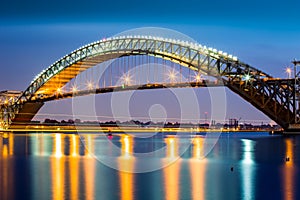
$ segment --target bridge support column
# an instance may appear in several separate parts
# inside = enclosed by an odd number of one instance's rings
[[[282,133],[289,135],[287,134],[299,134],[300,136],[300,124],[290,124],[287,129],[284,129],[286,130]]]

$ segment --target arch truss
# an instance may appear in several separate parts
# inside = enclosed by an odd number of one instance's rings
[[[72,79],[82,72],[98,64],[109,60],[126,56],[148,55],[175,62],[196,72],[214,77],[223,82],[229,89],[238,94],[287,130],[291,124],[296,124],[299,117],[297,113],[294,85],[294,81],[290,79],[276,79],[264,72],[240,61],[237,57],[228,54],[224,52],[195,43],[159,37],[145,36],[135,35],[137,36],[123,36],[104,39],[84,46],[75,50],[69,54],[63,57],[37,75],[30,84],[27,89],[16,98],[0,103],[1,111],[0,116],[2,123],[2,127],[7,126],[13,122],[22,119],[18,116],[22,113],[26,106],[34,102],[40,104],[36,106],[35,113],[43,104],[43,99],[50,97],[59,92],[58,89],[64,86]],[[27,117],[27,119],[32,119],[34,112],[31,117]]]

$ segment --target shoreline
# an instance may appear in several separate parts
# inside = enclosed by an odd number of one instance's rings
[[[65,133],[75,133],[79,132],[84,133],[94,133],[92,132],[101,133],[106,133],[104,134],[113,133],[135,133],[154,132],[167,133],[182,132],[191,133],[196,132],[194,133],[217,132],[268,132],[271,134],[275,134],[282,131],[277,130],[261,129],[256,129],[252,130],[246,129],[215,129],[195,128],[191,127],[191,128],[186,127],[180,128],[168,128],[146,127],[126,127],[128,126],[120,127],[113,127],[93,126],[27,126],[23,128],[13,128],[0,130],[0,132],[12,132],[16,133],[33,132],[52,133],[50,132]]]

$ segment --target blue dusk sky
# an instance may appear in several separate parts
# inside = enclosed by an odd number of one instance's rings
[[[59,1],[41,1],[33,0],[23,1],[17,0],[15,1],[2,1],[0,9],[0,57],[1,61],[0,90],[25,90],[35,75],[64,55],[83,45],[118,33],[130,29],[142,27],[163,27],[178,31],[189,36],[201,44],[219,49],[235,55],[242,61],[267,72],[274,77],[288,77],[284,70],[288,66],[292,66],[291,61],[295,58],[300,58],[300,1],[296,0],[279,1],[275,0],[258,0],[246,1],[236,0],[222,1],[200,0],[183,1],[169,0],[160,1],[156,0],[150,1],[79,1],[75,0]],[[269,119],[235,94],[226,89],[228,94],[227,99],[227,117],[240,118],[247,120],[271,121]],[[59,102],[52,102],[43,107],[40,113],[69,113],[71,108],[64,105],[65,110],[59,107],[68,101],[64,100]],[[105,95],[99,99],[105,103],[109,104],[109,96]],[[203,91],[197,90],[198,99],[206,99],[202,95]],[[103,109],[101,115],[109,115],[109,111]],[[147,98],[147,93],[142,93],[140,98]],[[141,103],[136,109],[143,109],[144,105]],[[205,113],[201,111],[202,119]],[[200,101],[205,104],[205,100]]]

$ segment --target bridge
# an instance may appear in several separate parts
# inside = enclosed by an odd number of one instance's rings
[[[299,86],[298,79],[283,79],[275,78],[268,74],[241,61],[236,57],[221,51],[195,43],[174,39],[150,36],[132,35],[113,37],[88,44],[75,50],[57,61],[37,75],[23,92],[13,91],[4,91],[0,93],[0,127],[7,130],[13,123],[29,122],[47,101],[84,95],[136,89],[155,89],[169,87],[202,87],[225,86],[261,111],[287,131],[300,130],[299,106]],[[94,75],[89,75],[91,80],[84,87],[76,85],[74,79],[84,72],[89,71],[93,74],[96,66],[101,70],[101,77],[96,81]],[[172,69],[163,67],[167,64],[179,70],[179,75]],[[130,66],[139,66],[146,65],[144,69],[134,69]],[[109,67],[104,67],[103,63],[108,63]],[[156,63],[154,68],[148,63]],[[136,77],[132,81],[132,73]],[[202,77],[210,77],[208,80]],[[142,77],[141,71],[145,72]],[[165,75],[166,71],[170,74]]]

